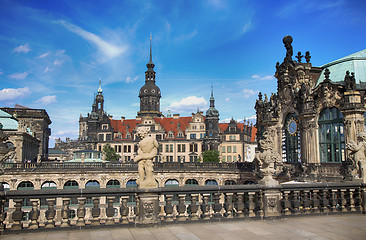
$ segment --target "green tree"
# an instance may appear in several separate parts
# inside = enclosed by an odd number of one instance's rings
[[[102,151],[105,156],[105,160],[108,161],[118,161],[120,159],[120,155],[116,153],[115,149],[108,144],[107,144],[103,147]]]
[[[217,162],[221,161],[219,159],[219,152],[217,151],[207,150],[202,153],[203,162]]]

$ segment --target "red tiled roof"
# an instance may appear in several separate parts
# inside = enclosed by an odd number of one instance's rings
[[[127,119],[123,120],[123,122],[120,120],[112,120],[114,119],[110,120],[112,128],[114,129],[114,132],[118,132],[122,133],[122,138],[124,139],[126,135],[127,131],[127,127],[129,127],[129,131],[128,132],[132,133],[132,132],[136,127],[136,125],[141,123],[141,120],[133,119]]]
[[[175,134],[173,135],[176,136],[180,129],[184,133],[188,125],[192,120],[192,117],[180,117],[178,118],[154,118],[155,122],[160,124],[166,133],[171,131]],[[180,127],[178,128],[178,123]]]
[[[255,142],[256,138],[257,130],[257,128],[253,127],[252,128],[251,142]]]
[[[222,132],[224,132],[227,128],[229,123],[219,123],[219,127]],[[237,123],[237,125],[241,132],[243,132],[244,127],[245,129],[245,124],[243,123]]]

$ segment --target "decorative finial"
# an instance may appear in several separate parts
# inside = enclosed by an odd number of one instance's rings
[[[99,82],[98,94],[103,92],[101,86],[101,79],[100,77]]]
[[[302,60],[303,54],[302,56],[300,51],[299,51],[296,57],[297,58],[299,63],[301,63],[301,58]]]
[[[310,53],[308,50],[305,55],[306,62],[309,63],[311,58]]]
[[[262,94],[263,93],[259,92],[258,97],[261,102],[262,99]]]
[[[331,80],[329,78],[330,72],[328,68],[326,68],[324,72],[325,80],[329,80],[327,81]]]
[[[213,85],[211,83],[211,97],[213,97]]]

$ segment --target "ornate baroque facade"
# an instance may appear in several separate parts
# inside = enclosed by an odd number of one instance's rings
[[[345,164],[349,154],[344,144],[351,140],[356,141],[356,135],[364,130],[365,122],[364,116],[365,112],[366,70],[366,49],[320,67],[314,67],[310,62],[311,57],[308,51],[305,55],[305,62],[301,62],[304,56],[300,52],[295,56],[297,60],[293,60],[292,36],[286,36],[283,40],[286,50],[286,55],[282,63],[276,63],[277,92],[269,96],[260,94],[255,106],[257,114],[258,141],[262,138],[263,133],[267,131],[274,140],[273,149],[281,155],[283,163],[292,164],[300,163],[304,166],[325,166],[331,164]]]

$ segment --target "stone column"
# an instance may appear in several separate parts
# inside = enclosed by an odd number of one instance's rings
[[[318,149],[318,137],[317,139],[318,133],[318,126],[316,122],[315,117],[314,115],[308,115],[306,116],[300,116],[301,123],[300,126],[300,135],[301,157],[301,161],[304,163],[320,163],[318,151],[315,149]]]
[[[144,225],[147,224],[155,224],[159,223],[159,217],[158,219],[159,211],[159,203],[158,198],[159,200],[159,195],[156,193],[140,193],[137,195],[138,201],[138,224]]]

